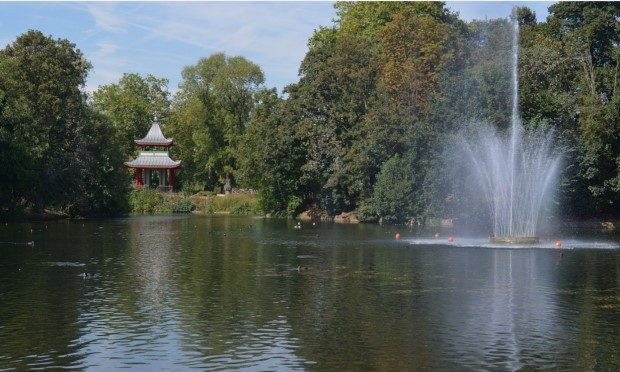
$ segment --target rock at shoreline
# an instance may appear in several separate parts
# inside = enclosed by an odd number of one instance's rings
[[[334,222],[337,223],[347,223],[356,224],[360,222],[355,211],[351,212],[344,212],[334,217]]]
[[[603,230],[612,231],[616,229],[615,224],[614,226],[613,222],[607,221],[601,223]]]
[[[313,207],[303,212],[297,216],[297,219],[303,221],[319,220],[322,221],[331,221],[332,217],[329,216],[326,211],[320,209],[315,207]]]

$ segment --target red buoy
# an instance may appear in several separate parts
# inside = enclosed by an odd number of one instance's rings
[[[454,240],[453,236],[448,236],[448,242],[453,242]]]
[[[400,233],[398,232],[396,232],[395,237],[395,239],[398,239],[396,240],[400,239]]]
[[[435,239],[439,239],[440,235],[437,231],[434,235]]]
[[[561,248],[562,246],[562,242],[560,240],[556,240],[558,241],[555,241],[555,247],[557,248]]]

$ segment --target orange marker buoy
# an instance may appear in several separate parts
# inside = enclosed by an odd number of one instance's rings
[[[395,237],[395,239],[400,239],[400,233],[398,232],[396,232]]]
[[[557,248],[561,248],[562,246],[562,242],[559,240],[558,239],[555,243],[555,247]]]
[[[437,231],[434,235],[435,239],[437,239],[441,236],[440,235]]]
[[[448,236],[448,242],[453,242],[454,240],[455,239],[451,236]]]

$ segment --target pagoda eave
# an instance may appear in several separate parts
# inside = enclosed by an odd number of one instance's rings
[[[139,146],[158,146],[169,147],[174,145],[174,142],[171,140],[167,142],[153,142],[138,140],[134,140],[134,143]]]
[[[181,167],[181,164],[173,165],[174,166],[168,165],[140,165],[130,164],[127,162],[125,162],[124,165],[129,168],[140,169],[176,169]]]

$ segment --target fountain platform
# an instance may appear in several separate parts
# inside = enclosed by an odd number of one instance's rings
[[[540,242],[538,237],[532,237],[510,236],[491,236],[489,239],[491,243],[496,244],[504,244],[508,245],[515,244],[527,244],[525,245],[533,244],[531,245],[538,244]]]

